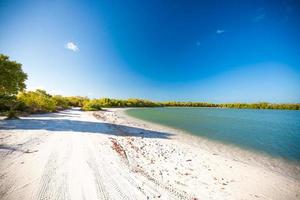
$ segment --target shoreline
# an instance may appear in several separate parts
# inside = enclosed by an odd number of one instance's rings
[[[126,113],[126,110],[133,109],[139,109],[137,108],[111,108],[107,109],[114,112],[121,117],[127,118],[127,120],[140,126],[142,125],[148,128],[165,132],[170,132],[175,134],[172,139],[183,142],[196,148],[200,148],[214,154],[218,154],[220,155],[246,164],[264,168],[289,177],[298,181],[300,181],[300,162],[277,157],[273,157],[265,153],[243,148],[232,144],[227,143],[223,143],[220,141],[212,140],[208,138],[197,136],[185,131],[164,125],[139,119],[131,116]]]
[[[270,169],[236,159],[232,155],[232,150],[225,149],[204,140],[199,144],[197,139],[164,127],[134,120],[123,114],[121,109],[110,109],[106,111],[84,112],[77,109],[71,109],[56,113],[52,113],[23,117],[19,120],[0,120],[0,199],[12,199],[16,200],[27,199],[51,199],[55,197],[59,199],[169,199],[186,199],[190,200],[211,199],[226,200],[279,199],[299,200],[300,195],[300,181]],[[218,152],[221,148],[223,152]]]

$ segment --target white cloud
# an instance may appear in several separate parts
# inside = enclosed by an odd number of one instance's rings
[[[65,44],[65,48],[66,48],[75,52],[78,51],[79,51],[79,49],[77,45],[73,42],[71,42],[73,41],[69,42]]]
[[[217,34],[221,34],[225,32],[225,30],[221,29],[220,29],[216,30],[216,32]]]

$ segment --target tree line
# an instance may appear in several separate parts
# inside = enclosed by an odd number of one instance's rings
[[[28,114],[37,113],[54,112],[72,107],[81,107],[82,110],[91,111],[101,110],[102,108],[119,107],[213,107],[226,108],[249,109],[277,109],[300,110],[300,103],[290,104],[277,104],[264,102],[256,103],[221,103],[221,104],[202,102],[179,102],[175,101],[163,102],[158,102],[142,99],[131,98],[126,100],[120,99],[104,98],[94,99],[90,99],[86,97],[76,96],[66,97],[59,95],[51,95],[44,90],[26,91],[26,86],[25,82],[29,76],[22,70],[21,64],[14,61],[9,60],[9,57],[2,54],[0,54],[0,114],[6,114],[10,118],[15,118],[21,114]]]
[[[300,104],[274,104],[265,102],[248,104],[244,103],[233,103],[221,104],[202,102],[156,102],[148,100],[131,98],[126,100],[120,99],[104,98],[94,99],[90,99],[86,97],[74,96],[69,97],[65,97],[60,95],[50,95],[45,91],[39,89],[35,91],[24,91],[19,93],[16,97],[15,102],[16,106],[14,108],[15,111],[23,114],[30,113],[30,114],[35,113],[56,112],[57,111],[67,109],[73,107],[79,107],[85,111],[95,111],[100,110],[104,108],[125,107],[210,107],[225,108],[248,109],[281,109],[296,110],[300,110]],[[9,111],[10,107],[3,104],[0,107],[0,111]]]
[[[83,106],[83,110],[99,110],[106,107],[208,107],[225,108],[248,109],[277,109],[296,110],[300,110],[300,103],[292,104],[279,104],[263,102],[259,103],[219,103],[221,104],[202,102],[178,102],[174,101],[164,102],[155,102],[147,100],[139,99],[130,99],[124,100],[105,98],[98,99],[94,99],[85,101]]]

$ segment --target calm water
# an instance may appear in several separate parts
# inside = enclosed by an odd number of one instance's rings
[[[192,134],[202,136],[211,139],[240,146],[241,147],[258,151],[263,152],[276,157],[282,157],[287,159],[300,161],[300,111],[274,110],[231,109],[207,108],[144,108],[140,109],[132,109],[125,111],[131,116],[148,121],[157,123],[183,130]]]

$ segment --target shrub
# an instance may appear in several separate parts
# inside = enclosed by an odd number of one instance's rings
[[[64,97],[67,99],[68,103],[69,106],[76,107],[82,107],[84,103],[84,101],[87,101],[88,99],[87,97],[73,96],[69,97]]]
[[[94,111],[101,110],[102,102],[103,101],[96,99],[92,99],[94,100],[86,100],[83,105],[82,110],[87,111]]]
[[[47,91],[41,90],[37,90],[35,91],[23,92],[18,95],[18,100],[22,103],[24,104],[25,110],[26,111],[31,113],[35,113],[52,112],[56,111],[56,100],[50,95],[45,92]]]
[[[7,115],[6,119],[10,120],[11,119],[19,119],[16,111],[14,110],[9,110],[7,114]]]
[[[55,102],[56,106],[56,110],[61,110],[66,109],[70,107],[69,104],[69,102],[67,98],[60,95],[56,95],[52,97]]]

